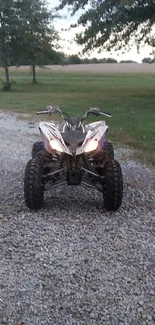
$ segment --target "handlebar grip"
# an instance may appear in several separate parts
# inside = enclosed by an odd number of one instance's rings
[[[100,115],[103,115],[108,117],[112,117],[113,116],[109,113],[104,112],[106,113],[102,112],[100,112]]]
[[[37,112],[37,115],[43,114],[47,114],[51,112],[49,111],[39,111],[41,112]]]

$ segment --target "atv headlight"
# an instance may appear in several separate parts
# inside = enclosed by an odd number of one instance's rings
[[[59,141],[57,141],[53,139],[51,140],[50,141],[50,145],[52,149],[58,151],[59,152],[63,152],[63,150],[58,142]]]
[[[89,141],[88,142],[86,146],[85,151],[86,153],[96,150],[98,146],[98,141],[95,139],[93,139]]]

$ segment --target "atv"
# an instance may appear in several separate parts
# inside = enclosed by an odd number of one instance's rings
[[[103,112],[96,108],[89,108],[81,119],[79,116],[72,117],[60,109],[59,106],[48,106],[46,111],[37,112],[37,114],[55,114],[59,113],[63,120],[62,124],[56,121],[44,122],[39,122],[39,129],[43,141],[34,143],[32,150],[32,158],[26,165],[24,181],[24,192],[25,202],[28,208],[36,210],[41,208],[43,204],[44,191],[47,189],[47,183],[50,184],[50,188],[54,188],[66,184],[69,186],[77,186],[79,185],[99,191],[103,194],[104,205],[107,210],[111,211],[115,211],[121,206],[123,193],[123,182],[122,173],[120,165],[114,158],[114,150],[112,144],[106,140],[108,128],[105,121],[99,121],[88,124],[84,124],[85,119],[90,115],[111,117],[111,115]]]

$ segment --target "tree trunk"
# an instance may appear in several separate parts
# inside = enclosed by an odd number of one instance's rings
[[[9,91],[11,88],[10,80],[9,75],[8,61],[7,52],[7,46],[5,38],[5,31],[4,33],[5,28],[5,24],[3,18],[2,19],[3,15],[1,11],[0,13],[0,17],[1,29],[2,30],[1,33],[2,34],[1,37],[1,56],[3,64],[4,64],[5,74],[6,81],[3,88],[4,91]]]
[[[36,78],[36,67],[37,66],[33,65],[32,66],[33,79],[32,83],[35,84],[37,83]]]
[[[6,84],[8,87],[10,83],[9,76],[9,69],[6,63],[5,68],[5,72],[6,80]]]
[[[7,58],[5,56],[4,63],[5,77],[6,80],[4,85],[3,88],[4,91],[9,91],[11,88],[10,80],[9,75],[9,71]]]

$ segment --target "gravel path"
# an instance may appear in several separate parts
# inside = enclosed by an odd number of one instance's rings
[[[117,150],[116,155],[122,166],[124,178],[124,198],[122,206],[116,213],[111,213],[102,209],[102,195],[82,188],[73,188],[63,187],[51,192],[46,193],[44,208],[36,213],[29,212],[24,203],[23,196],[23,177],[25,165],[30,157],[31,147],[36,138],[37,126],[29,125],[28,122],[15,120],[17,116],[0,113],[0,148],[1,152],[0,165],[0,185],[1,189],[0,198],[0,325],[7,325],[69,325],[74,324],[79,325],[94,324],[117,325],[155,324],[155,199],[154,195],[155,183],[154,170],[150,169],[131,159],[131,150],[121,148]]]

